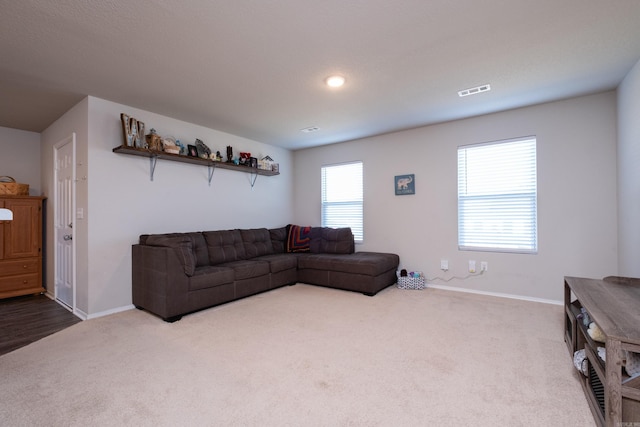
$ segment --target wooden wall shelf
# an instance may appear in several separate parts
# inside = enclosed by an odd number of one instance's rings
[[[214,170],[217,168],[231,170],[252,174],[251,186],[253,187],[258,175],[269,176],[279,175],[279,172],[238,165],[230,163],[195,157],[148,150],[149,149],[137,148],[123,145],[114,148],[112,152],[117,153],[146,157],[150,159],[150,178],[152,182],[154,174],[157,160],[160,159],[209,167],[209,175],[208,179],[210,185]]]

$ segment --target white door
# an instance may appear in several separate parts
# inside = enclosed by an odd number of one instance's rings
[[[74,234],[75,184],[75,134],[55,145],[54,150],[55,176],[54,217],[55,251],[54,255],[55,296],[56,300],[71,310],[75,312],[75,289],[74,285],[75,275],[75,255],[73,238]]]

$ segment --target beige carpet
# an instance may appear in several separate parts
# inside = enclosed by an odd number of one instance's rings
[[[360,294],[298,284],[190,315],[171,325],[145,312],[134,310],[83,322],[0,358],[0,424],[4,426],[434,426],[595,426],[563,339],[563,311],[559,306],[437,290],[410,291],[388,288],[372,298]]]

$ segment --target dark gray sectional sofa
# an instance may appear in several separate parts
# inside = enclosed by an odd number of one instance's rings
[[[354,252],[354,238],[349,228],[334,229],[322,227],[306,227],[306,239],[294,241],[292,225],[275,229],[242,229],[146,235],[140,235],[139,243],[132,246],[132,291],[133,303],[137,308],[146,310],[170,322],[178,320],[185,314],[283,286],[300,282],[358,292],[371,296],[395,282],[399,259],[397,254],[370,252]]]

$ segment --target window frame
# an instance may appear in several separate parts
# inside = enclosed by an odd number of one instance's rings
[[[360,160],[323,165],[321,167],[321,225],[324,227],[338,228],[339,227],[350,227],[354,236],[355,243],[359,244],[364,242],[364,163]],[[344,167],[351,165],[359,165],[360,175],[360,187],[359,194],[352,200],[328,201],[325,199],[328,188],[326,188],[327,180],[326,173],[334,168]],[[354,225],[352,222],[337,222],[335,219],[327,218],[327,210],[332,206],[339,206],[348,208],[351,206],[359,206],[359,214],[353,219],[358,223]],[[333,169],[335,172],[339,169]]]
[[[458,188],[458,250],[477,251],[526,254],[537,254],[539,249],[538,236],[537,136],[528,136],[517,138],[459,146],[457,150]],[[479,191],[483,183],[469,184],[470,178],[468,170],[474,168],[468,164],[470,150],[480,150],[484,147],[493,148],[506,144],[511,144],[511,151],[517,143],[530,145],[515,148],[524,150],[521,165],[529,168],[527,175],[515,171],[514,163],[507,163],[504,159],[502,164],[506,170],[513,168],[512,172],[497,179],[486,181],[493,183],[493,190]],[[490,167],[491,171],[487,176],[495,179],[500,168]],[[470,232],[471,222],[485,226],[483,231],[475,229]],[[525,230],[520,233],[512,232],[515,227]],[[463,150],[464,159],[460,158]],[[473,214],[478,214],[474,220]],[[476,190],[469,190],[472,186]],[[485,211],[484,216],[480,211]]]

